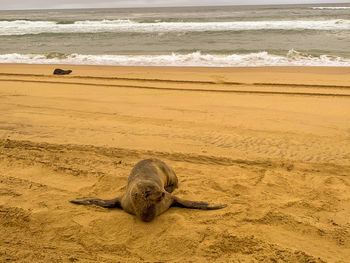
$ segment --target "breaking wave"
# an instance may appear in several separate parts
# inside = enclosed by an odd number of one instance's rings
[[[130,20],[118,20],[78,21],[71,23],[63,23],[52,21],[30,21],[26,20],[4,21],[0,21],[0,35],[19,35],[49,33],[88,33],[111,32],[136,32],[140,33],[163,32],[191,32],[214,31],[233,31],[256,30],[350,30],[350,20],[335,19],[329,20],[310,21],[306,20],[300,21],[295,20],[287,21],[246,21],[224,22],[163,22],[141,23]]]
[[[312,7],[312,9],[316,9],[317,11],[317,9],[322,10],[330,10],[328,9],[333,10],[331,9],[335,10],[350,9],[350,7]]]
[[[71,54],[67,55],[58,53],[42,54],[16,54],[18,53],[0,55],[0,63],[17,63],[40,64],[72,64],[95,65],[108,65],[131,66],[178,66],[221,67],[245,67],[268,66],[350,66],[350,59],[327,55],[315,56],[293,50],[291,50],[284,56],[274,55],[267,52],[263,52],[244,54],[216,55],[212,54],[203,54],[200,52],[196,52],[188,54],[178,54],[174,53],[169,55],[93,55]]]

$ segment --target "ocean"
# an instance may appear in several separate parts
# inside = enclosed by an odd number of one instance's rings
[[[216,67],[253,66],[350,66],[350,3],[330,6],[310,5],[192,7],[161,8],[48,10],[0,11],[0,63],[75,64],[102,65],[148,66],[212,66]]]

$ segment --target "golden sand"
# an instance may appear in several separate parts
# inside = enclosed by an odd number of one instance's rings
[[[0,69],[0,262],[262,262],[349,262],[350,252],[350,68],[308,67],[214,68],[71,66],[1,64]],[[173,167],[179,179],[179,189],[174,193],[182,198],[229,204],[226,209],[211,211],[200,211],[173,207],[150,223],[144,223],[121,210],[72,205],[67,200],[85,196],[104,198],[116,197],[124,192],[129,172],[138,160],[155,156]],[[52,76],[55,67],[74,70],[69,76]]]

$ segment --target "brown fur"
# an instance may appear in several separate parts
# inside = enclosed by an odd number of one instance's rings
[[[210,204],[206,202],[200,202],[185,200],[177,197],[171,194],[178,186],[178,180],[174,171],[162,161],[152,158],[154,159],[146,159],[139,162],[135,165],[130,174],[128,181],[126,192],[124,195],[110,200],[104,200],[96,198],[81,198],[69,201],[76,204],[91,205],[96,205],[108,208],[119,207],[125,211],[138,217],[142,220],[148,222],[152,220],[157,216],[168,210],[172,206],[176,206],[195,209],[211,210],[224,208],[227,205],[220,205]]]

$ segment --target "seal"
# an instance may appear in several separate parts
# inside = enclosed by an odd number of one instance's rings
[[[133,168],[128,179],[126,193],[116,198],[108,200],[105,200],[97,198],[80,198],[70,201],[71,203],[85,205],[95,205],[107,208],[121,208],[128,213],[135,215],[143,221],[148,222],[152,221],[157,216],[161,214],[173,206],[195,209],[210,210],[220,209],[225,207],[228,205],[222,205],[212,204],[201,201],[192,201],[183,199],[171,194],[178,186],[178,179],[172,168],[167,165],[162,161],[158,159],[153,158],[143,160],[137,163]]]
[[[71,73],[73,71],[71,70],[64,70],[57,68],[56,68],[53,73],[55,75],[67,75]]]

